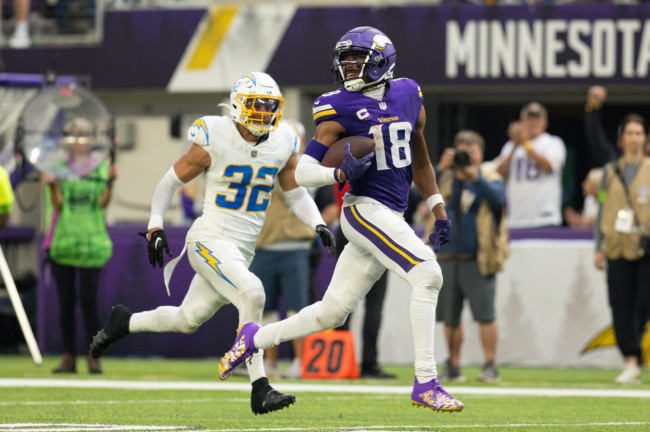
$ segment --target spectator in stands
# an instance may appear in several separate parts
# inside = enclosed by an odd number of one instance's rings
[[[469,302],[473,317],[479,324],[480,338],[484,355],[483,369],[478,379],[485,382],[497,382],[499,375],[495,360],[498,333],[494,307],[495,285],[495,274],[502,269],[509,252],[504,206],[505,198],[505,187],[502,177],[483,163],[485,142],[481,135],[471,130],[462,130],[455,135],[453,148],[445,149],[436,170],[440,192],[446,204],[447,213],[455,228],[451,234],[450,242],[440,247],[437,259],[441,267],[445,283],[438,300],[437,319],[444,322],[446,339],[449,355],[445,368],[440,375],[440,379],[464,381],[460,365],[460,353],[463,340],[463,330],[461,324],[461,313],[466,298]],[[428,237],[434,226],[434,218],[430,218],[424,238]]]
[[[595,265],[599,269],[607,269],[607,276],[609,300],[613,318],[613,325],[618,347],[625,359],[625,365],[621,374],[614,379],[619,384],[640,382],[641,339],[643,326],[638,320],[644,320],[644,314],[640,313],[640,309],[650,310],[650,236],[650,158],[644,155],[643,150],[647,137],[647,126],[642,116],[631,114],[624,118],[618,130],[623,155],[618,159],[606,165],[602,183],[604,193],[599,214],[597,219]]]
[[[615,160],[619,158],[622,144],[620,140],[620,134],[615,145],[608,139],[604,129],[602,118],[602,108],[607,98],[607,89],[602,86],[593,86],[588,89],[587,100],[585,105],[584,124],[585,134],[591,158],[592,166],[601,167],[607,163]],[[650,156],[650,134],[644,146],[644,152],[646,156]]]
[[[14,200],[14,196],[9,176],[4,167],[0,166],[0,229],[4,228],[7,224],[11,215]]]
[[[504,146],[497,160],[498,164],[497,170],[506,180],[508,224],[510,228],[528,228],[560,225],[562,221],[561,205],[562,195],[562,173],[566,156],[565,144],[561,138],[547,133],[548,117],[546,108],[537,102],[529,102],[521,109],[519,121],[513,122],[508,126],[508,135],[510,139]]]
[[[51,207],[52,216],[48,233],[43,244],[47,250],[58,292],[61,332],[63,343],[63,354],[61,364],[52,371],[58,373],[76,373],[75,326],[75,315],[78,273],[78,293],[85,325],[86,347],[100,324],[97,313],[97,294],[101,270],[112,254],[112,242],[108,235],[104,218],[105,210],[111,198],[113,182],[117,176],[117,167],[104,160],[87,175],[77,180],[60,180],[48,174],[42,174],[42,182],[48,185],[46,195]],[[80,165],[85,166],[88,153],[92,146],[93,126],[88,119],[77,117],[64,124],[60,145],[69,151],[68,164],[75,164],[76,157],[81,160]],[[102,372],[99,360],[86,356],[89,372],[95,374]]]
[[[583,207],[581,213],[572,207],[565,208],[564,213],[564,218],[567,224],[572,227],[576,227],[589,228],[594,226],[598,212],[599,205],[598,202],[598,196],[602,180],[603,172],[603,168],[594,168],[589,171],[587,176],[582,183],[582,188],[584,199]]]
[[[607,97],[607,91],[605,87],[599,86],[593,86],[588,89],[584,118],[584,127],[585,135],[591,158],[592,166],[601,167],[607,163],[618,159],[620,145],[611,143],[605,132],[602,121],[602,107]]]
[[[291,210],[282,189],[276,184],[272,194],[264,226],[257,239],[255,255],[249,270],[261,279],[266,296],[262,320],[263,326],[280,320],[279,303],[281,301],[288,317],[294,315],[309,304],[311,250],[316,234],[312,229],[303,224]],[[294,357],[290,366],[282,375],[287,378],[300,378],[302,366],[301,360],[304,338],[298,338],[291,341]],[[264,350],[265,369],[269,378],[277,378],[281,375],[278,366],[278,346]],[[301,155],[306,147],[304,126],[295,120],[285,121],[293,127],[300,141],[298,145]],[[319,208],[326,224],[330,226],[336,217],[335,206],[333,211]],[[330,192],[330,204],[334,205],[331,187],[326,187]]]
[[[31,41],[29,33],[29,23],[28,21],[31,4],[31,0],[13,0],[13,11],[15,26],[13,34],[8,43],[10,48],[19,49],[29,48],[31,45]],[[2,21],[1,17],[2,13],[2,1],[0,1],[0,46],[2,43]]]

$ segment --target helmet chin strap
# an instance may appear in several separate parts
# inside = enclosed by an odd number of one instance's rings
[[[357,78],[353,79],[344,81],[344,85],[345,89],[351,92],[357,92],[367,86],[367,85],[362,78]]]
[[[241,125],[243,126],[252,134],[256,136],[263,136],[263,135],[268,133],[267,131],[256,129],[250,127],[246,125]]]

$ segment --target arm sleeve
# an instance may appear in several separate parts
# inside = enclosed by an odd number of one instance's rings
[[[594,109],[584,114],[584,126],[587,143],[592,162],[594,166],[601,166],[610,161],[617,159],[618,155],[614,144],[610,142],[605,133],[600,109]]]
[[[311,187],[317,187],[334,184],[336,181],[334,174],[336,168],[330,168],[322,166],[316,159],[304,153],[300,158],[297,165],[295,176],[297,183],[302,186]]]
[[[155,228],[163,228],[163,217],[170,204],[175,191],[179,187],[184,184],[178,177],[172,166],[159,182],[155,190],[152,198],[150,219],[148,225],[148,230]]]
[[[325,225],[320,213],[315,203],[307,191],[305,187],[298,187],[291,190],[285,191],[285,195],[292,211],[303,223],[313,229],[314,229],[319,225]]]

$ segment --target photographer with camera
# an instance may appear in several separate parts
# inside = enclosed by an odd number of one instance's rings
[[[639,312],[645,303],[646,311],[650,309],[650,157],[645,156],[643,150],[647,136],[647,125],[643,117],[635,114],[628,114],[623,120],[618,130],[618,139],[622,147],[622,157],[606,165],[601,187],[600,200],[601,204],[596,225],[596,250],[594,262],[597,269],[607,269],[607,276],[609,300],[612,311],[614,330],[618,347],[625,359],[625,365],[621,374],[614,381],[623,384],[640,382],[641,339],[643,331],[642,323],[637,322],[643,317]]]
[[[460,366],[460,348],[463,338],[463,332],[460,321],[464,300],[468,299],[474,320],[479,323],[480,337],[485,359],[483,370],[478,379],[485,382],[496,382],[499,377],[495,361],[497,338],[494,301],[495,289],[495,274],[501,270],[509,252],[508,237],[504,215],[505,187],[500,175],[483,163],[485,141],[477,132],[464,130],[457,133],[454,139],[454,147],[445,150],[436,169],[440,192],[447,204],[447,214],[455,227],[447,244],[442,246],[437,256],[445,282],[438,301],[437,320],[444,322],[446,339],[449,355],[444,371],[440,375],[440,379],[464,381]],[[433,219],[427,225],[426,239],[433,228]]]
[[[496,159],[498,172],[506,179],[507,191],[508,224],[510,228],[529,228],[562,225],[561,205],[562,201],[562,173],[566,157],[566,148],[562,139],[546,132],[548,125],[548,117],[546,108],[537,102],[530,102],[523,107],[520,113],[520,120],[511,123],[508,128],[509,141],[503,147],[500,156]]]

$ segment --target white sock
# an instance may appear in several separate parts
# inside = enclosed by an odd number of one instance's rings
[[[131,316],[129,327],[130,333],[147,332],[185,332],[189,331],[189,325],[184,317],[180,308],[171,306],[161,306],[154,310],[135,313]]]
[[[17,35],[24,36],[29,36],[29,32],[28,21],[26,20],[24,21],[17,21],[16,24],[14,32],[14,36],[19,36]]]
[[[433,261],[433,267],[425,262],[413,268],[407,275],[407,280],[412,287],[410,303],[410,315],[415,351],[415,374],[419,383],[427,383],[437,376],[436,364],[434,354],[434,343],[436,310],[440,284],[436,277],[432,277],[431,271],[436,272],[435,266],[439,268],[437,262]]]
[[[254,343],[257,348],[264,349],[276,346],[285,341],[300,338],[325,329],[322,326],[316,319],[316,313],[322,302],[317,302],[302,309],[298,314],[281,321],[261,327],[259,331],[255,334]]]
[[[245,362],[251,383],[258,379],[266,376],[264,369],[263,350],[260,349],[257,353],[253,354],[251,363],[249,365],[248,361]]]

